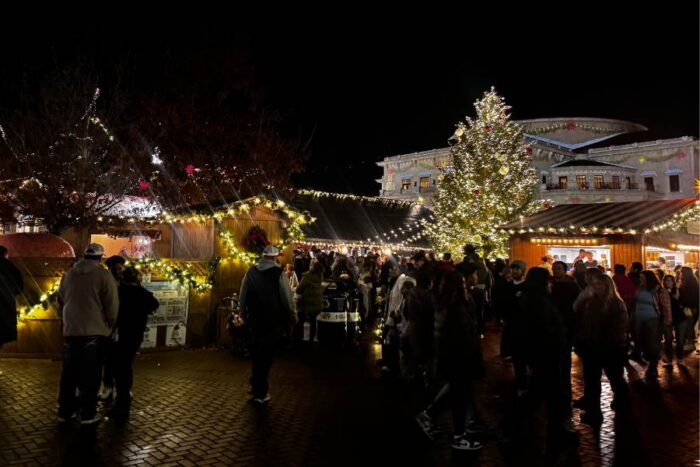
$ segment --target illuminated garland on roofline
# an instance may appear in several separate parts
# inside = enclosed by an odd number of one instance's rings
[[[309,196],[318,199],[333,199],[342,201],[347,200],[386,205],[387,206],[401,206],[405,207],[422,206],[422,204],[418,202],[405,200],[398,200],[386,198],[365,196],[361,196],[350,194],[325,192],[321,191],[305,189],[300,189],[295,191],[302,196]]]
[[[624,228],[612,226],[607,226],[603,227],[594,225],[582,226],[571,225],[564,227],[546,227],[511,229],[507,229],[508,233],[512,234],[537,233],[568,233],[591,234],[609,234],[634,235],[644,233],[658,232],[663,230],[676,231],[686,227],[689,222],[696,222],[700,221],[700,204],[697,200],[693,205],[678,212],[662,223],[654,225],[648,228]]]
[[[217,257],[210,261],[208,265],[209,273],[208,277],[195,274],[190,263],[178,263],[172,260],[145,258],[137,259],[131,258],[126,261],[125,266],[133,265],[138,270],[148,272],[155,272],[170,281],[177,281],[182,287],[192,287],[198,293],[209,291],[213,287],[215,273],[221,258]]]
[[[54,298],[58,291],[61,280],[59,279],[53,283],[49,289],[41,294],[38,303],[30,303],[25,306],[18,307],[17,312],[17,318],[19,323],[20,323],[35,316],[37,312],[48,309],[49,302]]]

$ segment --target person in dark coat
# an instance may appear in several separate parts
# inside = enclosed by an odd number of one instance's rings
[[[158,309],[159,303],[152,293],[141,286],[140,281],[140,273],[134,267],[127,267],[122,273],[122,279],[119,288],[119,309],[116,326],[114,350],[114,376],[117,394],[115,403],[112,413],[112,417],[125,417],[129,414],[131,402],[131,390],[133,383],[133,361],[143,339],[148,317]]]
[[[628,335],[628,315],[625,304],[617,292],[611,277],[601,274],[593,278],[589,293],[584,291],[574,306],[575,314],[575,350],[582,360],[584,384],[584,397],[577,401],[579,407],[583,408],[587,411],[582,417],[583,422],[599,426],[603,418],[600,406],[601,386],[601,376],[604,369],[614,394],[612,406],[614,410],[625,409],[628,402],[627,388],[623,375]]]
[[[323,310],[324,305],[323,288],[323,264],[315,260],[311,265],[310,270],[304,274],[299,285],[296,290],[299,302],[298,301],[299,321],[295,329],[295,339],[299,341],[303,340],[304,328],[304,322],[308,319],[310,326],[309,342],[314,342],[316,336],[317,326],[316,318]]]
[[[0,348],[6,343],[17,340],[17,313],[15,297],[21,293],[24,286],[22,277],[20,272],[17,268],[8,258],[8,251],[5,247],[0,245]]]
[[[528,271],[523,295],[518,299],[519,313],[522,318],[522,341],[527,344],[523,349],[527,363],[532,370],[530,400],[543,400],[547,403],[550,435],[556,438],[564,434],[564,430],[575,434],[575,430],[568,421],[568,414],[563,412],[565,406],[561,375],[562,355],[570,346],[565,321],[568,317],[558,311],[550,291],[550,274],[546,268],[535,267]],[[568,306],[572,307],[573,300]]]
[[[580,290],[574,279],[567,275],[567,264],[561,261],[555,261],[552,266],[553,281],[552,283],[551,298],[555,305],[564,325],[565,337],[565,344],[562,349],[561,360],[561,367],[560,376],[561,380],[563,411],[564,416],[567,417],[566,424],[567,431],[570,431],[571,425],[570,421],[571,413],[572,396],[571,375],[572,362],[571,353],[573,345],[574,333],[574,303],[578,297]]]
[[[436,376],[446,383],[429,407],[416,417],[416,421],[431,440],[435,429],[432,421],[443,403],[450,401],[453,420],[454,434],[451,448],[459,450],[477,450],[482,448],[482,444],[475,440],[467,422],[474,421],[474,381],[483,376],[483,365],[476,307],[474,301],[467,291],[468,286],[477,282],[476,268],[471,264],[463,266],[462,271],[469,273],[468,279],[459,271],[451,271],[444,276],[440,289],[440,299],[437,308],[435,327],[436,351]]]
[[[289,283],[276,261],[280,250],[269,244],[264,250],[262,258],[246,272],[241,286],[240,297],[240,305],[242,313],[249,325],[251,333],[252,373],[250,380],[252,395],[251,401],[258,404],[264,404],[270,400],[268,377],[273,361],[275,349],[283,332],[292,328],[297,322],[295,306]]]
[[[116,350],[114,340],[106,340],[105,343],[104,353],[105,353],[102,383],[103,388],[98,397],[101,401],[107,401],[112,399],[114,395],[114,389],[115,381],[114,377],[115,365],[115,354]],[[122,278],[125,267],[126,261],[124,257],[118,255],[114,255],[105,260],[105,264],[112,275],[116,279],[117,285],[121,283]]]

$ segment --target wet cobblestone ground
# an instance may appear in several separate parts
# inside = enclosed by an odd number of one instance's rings
[[[698,466],[698,359],[693,353],[671,369],[660,367],[658,384],[643,381],[643,367],[634,363],[625,371],[631,388],[633,411],[627,418],[616,418],[609,406],[611,396],[608,381],[603,381],[603,424],[599,431],[578,422],[580,411],[573,410],[580,442],[564,447],[547,446],[543,414],[538,412],[514,436],[504,437],[503,421],[514,404],[513,369],[496,355],[498,331],[490,328],[484,341],[487,377],[478,384],[478,410],[484,421],[498,432],[484,440],[484,450],[474,453],[453,453],[447,432],[429,443],[412,419],[423,403],[415,389],[383,377],[375,362],[379,346],[366,340],[357,349],[330,353],[316,347],[284,352],[277,358],[271,378],[272,401],[263,409],[247,403],[249,361],[217,349],[187,350],[145,354],[137,356],[132,417],[123,426],[107,420],[94,428],[59,427],[56,421],[56,402],[61,362],[46,360],[0,359],[0,465],[232,465],[236,466],[449,465]],[[579,362],[574,361],[574,397],[581,396],[582,384]],[[441,422],[449,426],[448,414]]]

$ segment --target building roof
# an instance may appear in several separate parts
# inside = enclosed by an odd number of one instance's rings
[[[415,203],[371,197],[360,197],[349,195],[326,193],[314,193],[312,194],[299,194],[289,201],[292,206],[298,209],[308,211],[315,221],[302,227],[307,240],[334,243],[366,243],[375,245],[388,244],[396,245],[402,243],[406,246],[427,247],[427,243],[420,233],[419,220],[429,216],[429,210]]]
[[[631,122],[610,119],[575,117],[573,118],[542,118],[516,121],[524,127],[525,136],[534,140],[555,145],[572,151],[598,143],[619,135],[648,130],[644,126]]]
[[[577,228],[583,227],[588,228],[595,227],[602,228],[643,229],[648,228],[665,221],[675,214],[698,203],[698,198],[684,198],[673,200],[659,200],[639,202],[631,202],[584,204],[562,204],[517,221],[506,224],[501,228],[513,229],[565,228],[570,229],[572,225]]]

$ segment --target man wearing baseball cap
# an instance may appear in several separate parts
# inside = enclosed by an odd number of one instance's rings
[[[105,250],[98,244],[89,244],[85,250],[83,258],[64,274],[58,292],[58,308],[62,318],[64,342],[63,359],[59,398],[58,422],[66,422],[80,415],[82,425],[98,423],[101,419],[97,412],[97,393],[100,386],[104,345],[116,321],[119,304],[117,283],[112,274],[99,264]],[[80,400],[76,396],[76,389],[80,390]]]
[[[252,403],[263,404],[270,400],[268,377],[272,364],[275,348],[278,343],[283,330],[292,328],[297,319],[293,297],[288,281],[275,259],[281,255],[276,247],[269,245],[264,249],[263,255],[259,261],[247,271],[242,283],[239,301],[242,313],[245,317],[251,332],[252,374],[250,381],[252,389]]]

